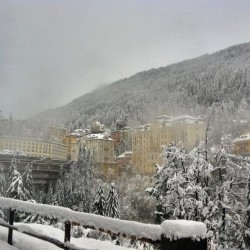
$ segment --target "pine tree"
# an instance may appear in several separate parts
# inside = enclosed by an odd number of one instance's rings
[[[249,172],[250,166],[244,159],[227,152],[227,150],[231,151],[231,147],[227,140],[223,140],[221,147],[215,146],[206,150],[207,154],[204,154],[204,150],[200,147],[187,154],[183,153],[174,147],[166,147],[163,154],[165,158],[165,162],[162,166],[158,166],[158,171],[156,175],[157,180],[153,188],[146,190],[156,198],[157,204],[156,214],[160,222],[164,219],[182,219],[202,221],[207,225],[209,243],[223,248],[238,249],[246,249],[244,239],[244,235],[249,232],[245,227],[244,222],[246,203],[246,198],[241,186]],[[226,146],[223,145],[226,141]]]
[[[248,178],[247,187],[247,203],[248,207],[246,213],[247,211],[246,219],[246,223],[245,223],[248,230],[246,230],[245,235],[245,241],[248,248],[250,248],[250,177]]]
[[[61,165],[59,174],[59,178],[56,183],[54,195],[53,194],[54,204],[61,206],[68,207],[72,209],[72,205],[73,199],[71,193],[72,195],[72,189],[73,179],[71,173],[74,164],[70,166],[69,174],[66,170],[65,166],[63,165]],[[77,182],[76,178],[74,181]]]
[[[47,191],[45,203],[48,204],[52,205],[54,201],[54,194],[52,182],[49,184],[49,186],[48,191]]]
[[[81,147],[79,151],[78,161],[77,161],[76,165],[73,166],[70,173],[71,174],[72,182],[72,189],[74,201],[74,206],[77,206],[79,211],[90,212],[91,210],[91,205],[93,198],[93,181],[95,177],[95,172],[96,164],[93,155],[90,150],[89,150],[85,147]]]
[[[185,158],[186,156],[183,150],[178,148],[171,144],[163,149],[162,155],[164,162],[162,166],[156,164],[157,170],[155,176],[156,182],[153,188],[147,189],[147,192],[155,198],[156,200],[155,223],[161,223],[163,220],[171,218],[172,215],[176,206],[175,200],[176,196],[181,195],[181,189],[181,183],[185,181],[186,169]]]
[[[5,197],[6,195],[6,180],[4,172],[2,168],[0,166],[0,196],[1,196]],[[0,218],[4,218],[4,215],[1,209],[0,210]]]
[[[1,196],[5,197],[6,195],[6,178],[3,170],[0,166],[0,196]]]
[[[22,200],[26,200],[26,197],[24,191],[23,182],[22,178],[20,174],[17,170],[14,170],[14,178],[13,176],[12,182],[9,187],[7,191],[7,196],[10,198]]]
[[[106,212],[106,216],[114,218],[120,218],[119,204],[117,191],[114,183],[111,183],[111,185],[109,193],[107,199]]]
[[[32,173],[32,168],[29,163],[25,168],[25,171],[22,176],[23,182],[24,192],[27,199],[29,200],[33,199],[33,189],[34,189]]]
[[[7,178],[7,186],[9,187],[12,182],[14,175],[14,171],[17,171],[17,162],[15,157],[11,160],[11,164],[10,167],[8,171]]]
[[[246,249],[244,238],[246,231],[244,224],[245,216],[245,211],[246,203],[244,194],[241,190],[240,183],[245,182],[246,175],[248,174],[250,166],[246,161],[239,157],[227,153],[225,149],[223,143],[221,148],[215,152],[214,157],[214,163],[216,172],[213,179],[214,180],[213,185],[215,186],[214,193],[215,194],[214,201],[217,205],[218,211],[216,218],[218,223],[217,224],[217,241],[219,245],[223,248],[235,248]]]
[[[62,165],[60,172],[60,176],[56,183],[55,192],[55,202],[60,206],[65,206],[77,211],[90,212],[92,207],[93,193],[94,189],[95,169],[96,165],[92,154],[89,150],[82,146],[79,151],[79,156],[77,162],[73,162],[67,170]]]
[[[104,194],[103,189],[104,188],[100,187],[96,195],[93,205],[92,211],[94,214],[103,215],[104,217],[105,213],[105,207],[106,203]]]

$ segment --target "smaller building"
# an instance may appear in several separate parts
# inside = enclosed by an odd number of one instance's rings
[[[116,159],[117,165],[117,172],[120,176],[121,173],[125,173],[125,172],[129,174],[132,174],[132,168],[131,170],[132,164],[132,151],[127,151],[117,157]]]
[[[122,130],[118,130],[111,132],[111,136],[110,136],[114,141],[114,147],[116,151],[122,143],[125,147],[126,145],[125,150],[131,150],[132,148],[132,134],[133,130],[132,129],[128,127],[124,127]],[[123,150],[122,152],[124,152]]]
[[[235,144],[234,153],[236,154],[248,157],[250,156],[250,133],[242,135],[241,136],[233,140],[234,146]]]
[[[73,161],[77,161],[78,159],[80,147],[80,140],[78,140],[71,144],[71,151],[70,160]]]
[[[114,149],[116,150],[118,145],[121,143],[123,139],[123,135],[122,131],[119,130],[111,132],[111,139],[115,140],[114,141]]]
[[[95,159],[96,163],[114,163],[115,159],[114,146],[114,140],[110,139],[108,135],[104,134],[91,134],[81,138],[81,143],[87,147],[88,149],[92,151]]]
[[[77,149],[77,145],[79,147],[80,137],[80,134],[76,133],[73,133],[66,135],[63,140],[63,142],[67,147],[67,160],[69,160],[76,161],[78,157],[79,149],[80,148]]]
[[[93,121],[91,125],[91,126],[90,130],[91,134],[96,134],[103,133],[105,130],[105,126],[99,122],[97,121]]]
[[[63,141],[65,137],[69,132],[70,131],[66,128],[62,126],[49,126],[46,133],[46,139],[50,141],[58,142],[59,143],[63,143]]]

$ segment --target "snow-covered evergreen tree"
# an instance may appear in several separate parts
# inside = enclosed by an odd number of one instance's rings
[[[206,223],[208,230],[208,236],[210,244],[214,243],[223,248],[238,249],[245,249],[244,236],[246,230],[244,223],[246,200],[241,184],[246,182],[246,178],[250,169],[249,164],[242,158],[231,154],[231,147],[229,142],[224,138],[220,147],[215,146],[205,151],[201,146],[193,150],[191,153],[187,154],[173,146],[165,148],[163,154],[165,161],[162,166],[158,166],[158,170],[155,176],[156,180],[154,187],[147,190],[152,196],[156,198],[156,220],[159,224],[163,219],[178,219],[197,220]]]
[[[1,196],[5,197],[6,195],[6,177],[2,168],[0,166],[0,196]]]
[[[114,183],[111,183],[110,189],[108,194],[106,206],[106,216],[114,218],[120,218],[120,214],[119,205],[118,196],[115,185]]]
[[[95,214],[102,215],[104,216],[105,215],[105,211],[106,203],[103,189],[104,188],[100,187],[96,195],[93,205],[92,212]]]
[[[1,196],[5,197],[6,195],[6,178],[3,170],[0,166],[0,196]],[[4,215],[1,209],[0,210],[0,218],[4,218]]]
[[[73,172],[73,176],[77,179],[74,179],[78,181],[73,183],[73,193],[75,194],[76,202],[75,200],[76,203],[79,207],[79,211],[90,212],[91,210],[91,206],[94,195],[93,190],[93,183],[96,173],[96,164],[94,158],[94,157],[91,151],[85,147],[81,147],[79,153],[78,160],[76,164],[76,167]]]
[[[14,170],[14,178],[13,176],[12,182],[9,187],[7,191],[7,196],[10,198],[22,200],[26,200],[26,197],[24,191],[23,182],[22,178],[20,174],[17,170]]]
[[[59,174],[59,178],[56,183],[54,196],[53,197],[55,201],[55,204],[61,206],[72,208],[72,199],[70,196],[72,192],[72,179],[74,178],[69,178],[72,176],[64,169],[68,166],[65,166],[61,165]],[[72,165],[71,167],[70,165],[70,173],[71,171]]]
[[[23,182],[23,186],[25,195],[28,200],[34,199],[33,198],[33,191],[34,187],[32,173],[32,167],[29,163],[25,168],[25,170],[22,176]]]
[[[242,190],[241,183],[246,182],[246,177],[249,172],[250,166],[243,158],[227,153],[222,143],[222,147],[215,151],[213,159],[214,169],[213,183],[214,189],[214,203],[216,203],[218,208],[218,212],[216,217],[217,221],[217,241],[220,246],[225,248],[242,249],[246,249],[244,238],[245,230],[244,219],[246,215],[245,211],[246,203],[246,199],[245,194]]]
[[[184,151],[178,148],[171,144],[171,145],[165,147],[162,154],[164,161],[163,166],[157,165],[157,171],[155,176],[156,182],[153,188],[147,189],[147,192],[151,195],[156,199],[156,204],[155,219],[156,223],[161,223],[163,220],[171,218],[175,208],[178,204],[175,203],[176,199],[176,196],[182,195],[182,183],[186,181],[186,176],[187,172],[186,165],[186,156]]]
[[[153,223],[154,219],[155,201],[153,197],[146,194],[145,190],[151,183],[151,178],[148,176],[135,175],[134,177],[127,178],[126,173],[117,178],[116,185],[119,199],[120,211],[120,215],[123,219],[130,220],[134,220],[143,222],[148,223]]]
[[[49,185],[47,193],[45,199],[45,203],[48,204],[53,205],[54,203],[54,194],[52,182],[49,184]]]
[[[14,173],[15,169],[17,172],[17,162],[15,157],[11,160],[11,164],[8,171],[7,176],[7,186],[9,187],[12,182],[13,178],[15,174]]]
[[[89,150],[84,147],[81,147],[79,153],[78,161],[71,164],[67,171],[66,168],[62,167],[60,173],[60,177],[57,182],[55,190],[55,200],[58,205],[68,207],[74,210],[86,212],[90,212],[92,207],[92,203],[94,195],[95,190],[94,185],[96,166],[93,155]]]
[[[245,235],[245,239],[246,245],[249,249],[250,247],[250,176],[248,177],[247,188],[247,209],[246,213],[247,212],[245,225],[247,229],[246,228]]]

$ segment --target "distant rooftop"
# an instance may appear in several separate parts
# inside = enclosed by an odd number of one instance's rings
[[[250,140],[250,133],[248,133],[243,135],[242,135],[234,139],[233,142],[244,141]]]
[[[124,153],[116,157],[119,158],[123,158],[132,154],[132,151],[125,151]]]
[[[98,134],[93,134],[87,135],[88,140],[89,139],[93,139],[106,140],[114,140],[110,138],[107,134],[102,134],[104,133],[100,134],[102,133]]]
[[[195,124],[203,121],[203,119],[199,117],[195,117],[188,115],[176,116],[162,115],[157,117],[156,118],[156,122],[158,121],[159,122],[163,125],[161,126],[172,126],[176,123],[180,122],[184,122],[190,124]],[[153,123],[148,123],[139,127],[135,128],[136,132],[141,132],[146,130],[150,130],[151,125],[154,124],[155,124],[155,122],[151,122]]]

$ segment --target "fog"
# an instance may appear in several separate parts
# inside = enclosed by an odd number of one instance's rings
[[[249,13],[250,1],[216,0],[165,1],[129,0],[98,0],[29,0],[13,0],[9,1],[0,0],[0,108],[6,117],[12,112],[15,118],[27,118],[45,109],[58,107],[100,86],[131,75],[140,71],[163,66],[231,46],[239,43],[250,42],[250,17]]]

